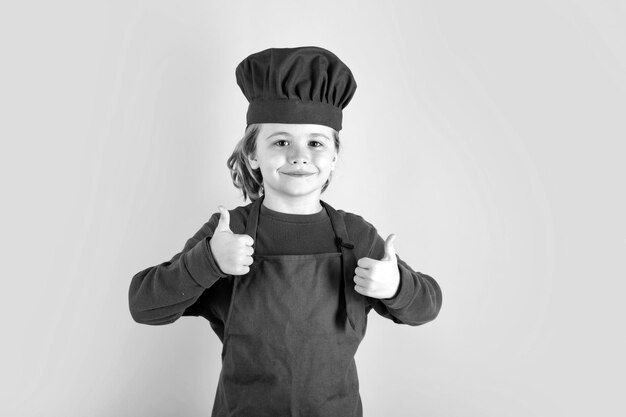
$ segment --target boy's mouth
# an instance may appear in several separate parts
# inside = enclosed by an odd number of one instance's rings
[[[285,175],[293,177],[308,177],[314,175],[313,173],[302,174],[286,173],[282,173]]]
[[[312,175],[315,173],[303,171],[292,171],[290,172],[281,172],[282,174],[291,176],[296,177],[304,177]]]

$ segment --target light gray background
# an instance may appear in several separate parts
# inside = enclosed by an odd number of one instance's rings
[[[247,103],[235,83],[234,68],[247,55],[269,47],[320,46],[332,50],[352,68],[359,86],[344,115],[343,147],[336,177],[322,198],[337,208],[359,214],[376,226],[383,237],[396,232],[396,250],[413,268],[436,277],[443,290],[443,309],[435,321],[420,327],[398,326],[372,313],[367,334],[357,355],[365,416],[624,416],[624,279],[626,275],[625,121],[626,109],[626,8],[620,1],[310,1],[125,1],[4,3],[0,14],[1,74],[0,78],[2,215],[2,346],[0,416],[209,416],[220,368],[220,342],[203,318],[184,318],[169,326],[153,327],[133,323],[128,310],[127,292],[131,277],[141,269],[169,260],[221,205],[231,208],[246,204],[231,183],[225,162],[243,133]]]

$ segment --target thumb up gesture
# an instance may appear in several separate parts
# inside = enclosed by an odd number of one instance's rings
[[[220,214],[219,222],[209,243],[215,260],[222,271],[229,275],[243,275],[249,272],[249,267],[253,262],[252,254],[254,253],[252,237],[246,234],[234,234],[230,228],[230,218],[229,213],[223,206],[219,206]]]
[[[400,277],[395,250],[393,243],[396,234],[390,234],[385,242],[385,251],[384,256],[381,260],[377,260],[365,257],[358,260],[354,278],[355,286],[355,290],[362,295],[378,299],[392,298],[396,293],[398,289],[400,281]]]

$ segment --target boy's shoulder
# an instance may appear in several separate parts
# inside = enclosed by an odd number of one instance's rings
[[[361,215],[341,209],[336,209],[337,213],[342,216],[345,222],[347,234],[349,239],[354,245],[354,251],[357,257],[369,256],[376,241],[380,239],[378,232],[374,225],[369,222]]]
[[[232,232],[237,234],[241,234],[245,233],[246,226],[248,218],[251,212],[254,202],[250,202],[250,203],[243,205],[238,206],[232,209],[228,209],[230,216],[230,227]]]
[[[341,209],[335,209],[344,219],[348,233],[351,239],[358,240],[369,237],[374,234],[377,234],[376,228],[368,221],[362,216],[358,214],[348,211]]]
[[[369,222],[362,216],[353,212],[348,211],[343,209],[335,209],[344,219],[347,226],[349,222],[351,226],[355,227],[366,228],[370,228],[374,226]]]

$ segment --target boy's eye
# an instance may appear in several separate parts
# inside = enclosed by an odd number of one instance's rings
[[[311,141],[310,140],[309,145],[311,145],[314,147],[320,147],[324,144],[318,141]],[[274,144],[279,146],[283,146],[284,143],[288,143],[288,141],[284,140],[277,140]]]

